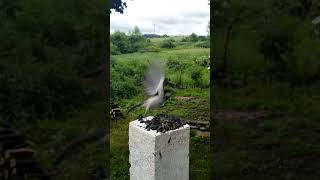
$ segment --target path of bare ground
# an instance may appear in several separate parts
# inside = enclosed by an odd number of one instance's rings
[[[214,119],[223,119],[233,121],[240,121],[247,122],[253,120],[264,118],[271,115],[271,112],[263,111],[243,111],[228,109],[217,109],[219,110],[214,110]]]

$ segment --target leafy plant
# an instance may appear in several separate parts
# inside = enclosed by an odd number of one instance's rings
[[[196,87],[200,87],[201,83],[202,74],[201,73],[201,69],[197,69],[193,71],[192,70],[191,77],[194,82],[194,84]]]
[[[194,33],[192,33],[189,38],[190,38],[190,41],[193,42],[197,42],[198,40],[198,36]]]
[[[175,44],[173,42],[175,41],[172,39],[167,39],[163,40],[161,47],[164,48],[171,49],[175,47]]]

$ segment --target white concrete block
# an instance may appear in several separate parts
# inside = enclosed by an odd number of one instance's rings
[[[149,131],[145,129],[146,124],[136,120],[129,123],[129,147],[130,155],[129,153],[130,171],[130,180],[189,180],[189,150],[190,128],[188,124],[178,129],[169,131],[165,133],[157,132],[154,130]],[[150,116],[146,118],[149,120],[154,117]]]

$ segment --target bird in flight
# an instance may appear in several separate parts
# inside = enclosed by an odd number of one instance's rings
[[[144,116],[148,111],[149,109],[158,107],[164,103],[171,95],[171,93],[169,92],[165,93],[164,88],[165,74],[163,65],[158,62],[156,63],[152,63],[145,74],[143,83],[145,94],[149,96],[149,98],[142,103],[139,104],[133,107],[128,110],[128,113],[132,110],[137,107],[141,107],[141,106],[145,108],[145,112]]]
[[[148,70],[145,75],[145,79],[143,83],[144,89],[146,94],[151,97],[149,97],[146,101],[145,100],[142,106],[145,107],[145,114],[150,108],[154,108],[159,106],[164,103],[165,99],[164,92],[164,83],[165,77],[163,67],[158,63],[154,63],[152,64],[151,64]]]

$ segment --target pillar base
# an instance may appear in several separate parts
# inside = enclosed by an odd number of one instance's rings
[[[130,180],[189,180],[189,149],[190,129],[189,125],[185,125],[177,129],[168,131],[163,133],[145,129],[146,123],[140,123],[138,119],[134,121],[130,122],[129,127],[129,148],[130,176]],[[150,120],[154,117],[150,116],[143,120]]]

